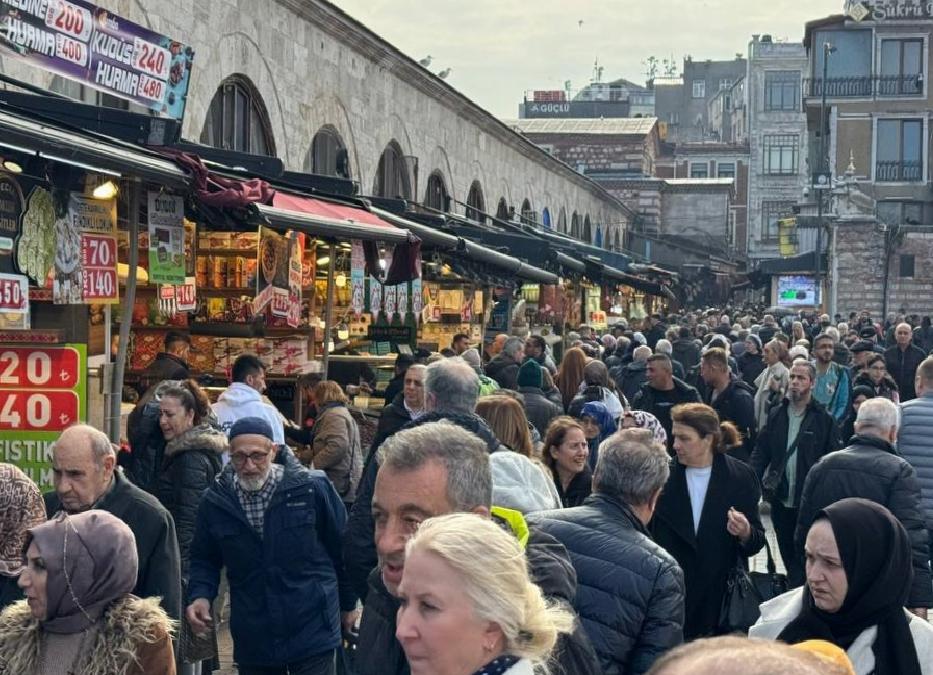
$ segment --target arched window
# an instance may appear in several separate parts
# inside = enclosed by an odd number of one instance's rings
[[[509,220],[509,207],[504,197],[499,200],[497,208],[496,218],[502,220]]]
[[[392,141],[387,146],[380,158],[377,170],[374,188],[374,195],[389,198],[399,198],[408,200],[412,198],[411,182],[407,166],[401,149],[396,142]]]
[[[593,243],[597,247],[603,247],[603,236],[601,226],[597,224],[596,229],[595,239]],[[607,240],[608,243],[608,237]]]
[[[550,213],[548,207],[545,207],[542,212],[542,224],[545,229],[551,229],[552,227]]]
[[[593,243],[593,238],[591,224],[590,219],[588,213],[584,220],[582,236],[583,240],[588,243]]]
[[[205,144],[224,149],[258,155],[275,156],[275,148],[267,111],[262,99],[255,88],[247,79],[240,76],[234,76],[224,81],[217,90],[211,102],[200,140]]]
[[[563,234],[567,234],[567,222],[565,209],[562,207],[559,212],[558,223],[558,232]]]
[[[620,252],[622,251],[622,248],[620,234],[620,230],[621,229],[617,228],[615,234],[615,251]]]
[[[486,219],[484,215],[485,211],[485,204],[484,197],[481,185],[478,180],[471,184],[467,199],[466,218],[484,225]]]
[[[580,219],[576,211],[572,213],[571,221],[570,236],[579,239],[581,236],[581,230]]]
[[[521,220],[525,223],[531,225],[537,224],[537,214],[533,209],[529,200],[527,198],[523,200],[521,211]]]
[[[430,174],[427,181],[427,186],[424,201],[424,206],[441,211],[449,211],[449,198],[443,177],[437,170]]]
[[[347,179],[351,177],[349,167],[349,159],[347,150],[343,141],[336,129],[329,125],[325,125],[314,136],[310,150],[305,160],[305,170],[314,174],[338,177]]]

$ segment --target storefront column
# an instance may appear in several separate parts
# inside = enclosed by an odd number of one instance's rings
[[[329,251],[329,256],[325,313],[325,322],[323,340],[323,378],[326,380],[328,376],[329,352],[328,345],[330,337],[333,319],[333,311],[335,299],[335,265],[337,248],[335,244],[331,244]]]

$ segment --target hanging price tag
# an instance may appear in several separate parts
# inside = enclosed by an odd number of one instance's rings
[[[176,309],[180,312],[194,311],[196,308],[196,288],[195,277],[191,276],[185,278],[186,284],[175,286],[176,298]]]
[[[25,312],[29,309],[28,288],[28,282],[27,277],[20,275],[0,274],[0,313],[20,313]]]

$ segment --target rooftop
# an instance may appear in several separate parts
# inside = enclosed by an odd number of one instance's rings
[[[641,118],[612,118],[590,119],[525,119],[503,120],[504,124],[524,134],[545,133],[625,135],[634,135],[643,136],[648,135],[657,124],[657,117],[645,117]]]

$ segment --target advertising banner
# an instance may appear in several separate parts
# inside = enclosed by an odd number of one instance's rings
[[[302,300],[302,273],[304,242],[305,235],[292,232],[289,238],[289,260],[288,283],[288,306],[286,312],[287,325],[296,329],[301,323]]]
[[[194,54],[192,48],[150,30],[84,0],[0,0],[0,50],[37,67],[148,108],[158,114],[178,119],[183,119]]]
[[[255,314],[260,313],[273,304],[273,314],[279,311],[283,317],[287,311],[288,281],[288,239],[284,236],[267,227],[259,227],[259,240],[256,281],[257,285],[253,308]]]
[[[78,421],[86,421],[86,344],[67,344],[54,347],[41,346],[0,345],[0,461],[16,464],[44,491],[52,490],[51,445],[64,429]]]
[[[354,239],[351,243],[351,308],[355,316],[359,318],[364,309],[365,281],[365,257],[362,242]]]
[[[55,304],[118,303],[116,221],[116,200],[97,200],[85,197],[79,193],[71,193],[66,217],[55,220],[55,240],[53,298]]]
[[[149,283],[177,285],[183,284],[185,279],[185,256],[184,199],[180,196],[169,195],[151,190],[148,195],[149,263]]]

